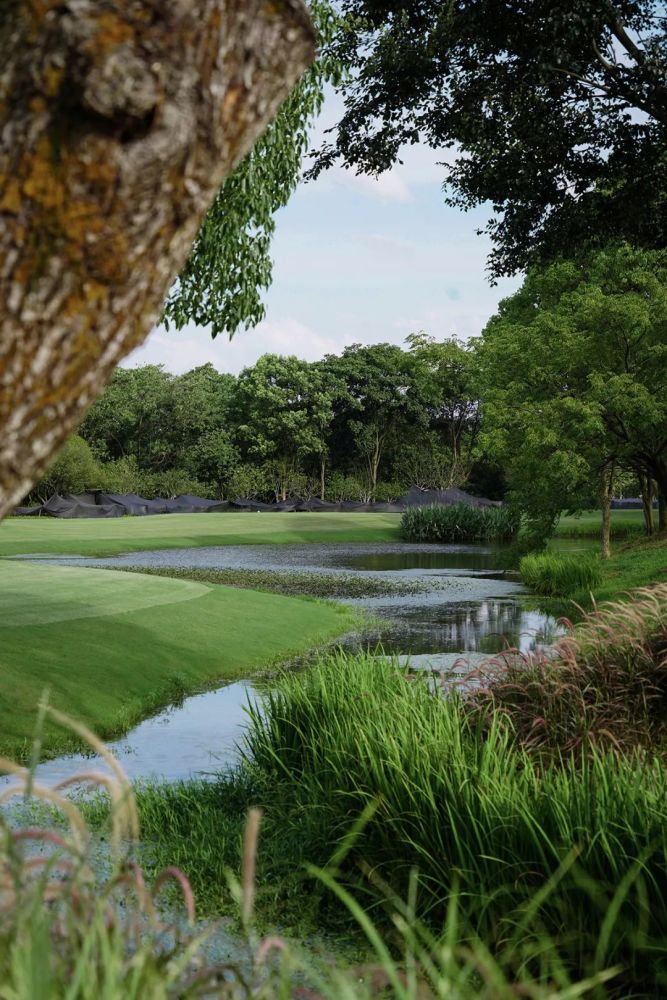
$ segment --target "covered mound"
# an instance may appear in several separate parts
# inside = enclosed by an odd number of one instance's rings
[[[299,512],[402,513],[406,508],[435,505],[446,506],[462,503],[478,507],[500,506],[499,502],[472,496],[459,489],[439,490],[424,490],[413,486],[408,493],[393,503],[344,501],[340,502],[329,502],[314,498],[290,498],[284,502],[268,503],[250,498],[241,498],[230,501],[220,501],[189,495],[182,495],[175,498],[162,498],[148,499],[134,493],[120,494],[97,491],[78,494],[53,495],[43,504],[31,507],[18,507],[14,513],[19,516],[47,516],[61,518],[104,518],[175,513],[206,513],[230,511],[243,512]]]
[[[125,516],[142,516],[151,514],[213,512],[228,510],[231,505],[225,501],[219,501],[187,495],[169,499],[164,498],[148,499],[133,493],[125,494],[113,494],[96,491],[91,493],[77,494],[53,495],[44,504],[32,507],[18,507],[14,513],[19,516],[47,516],[63,518],[103,518]]]

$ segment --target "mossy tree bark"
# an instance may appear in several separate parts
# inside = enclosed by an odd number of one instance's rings
[[[118,362],[144,339],[158,317],[167,292],[185,262],[203,216],[223,180],[251,146],[314,55],[314,38],[302,0],[11,0],[0,17],[0,191],[0,518],[25,495],[107,382]]]

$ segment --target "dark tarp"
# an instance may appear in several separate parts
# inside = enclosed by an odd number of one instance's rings
[[[643,502],[641,498],[629,498],[625,499],[611,500],[611,508],[615,509],[638,510],[643,508]],[[653,499],[653,505],[654,509],[657,509],[659,505],[658,499]]]
[[[321,501],[317,498],[292,498],[280,503],[266,503],[244,497],[233,501],[220,501],[188,495],[182,495],[173,499],[159,498],[149,500],[134,493],[117,494],[98,491],[79,494],[53,495],[44,504],[34,507],[18,507],[14,513],[20,516],[47,516],[65,518],[104,518],[124,516],[142,516],[153,514],[241,511],[252,512],[355,512],[402,513],[407,507],[441,504],[467,503],[476,506],[498,506],[497,502],[475,497],[457,489],[443,491],[425,490],[414,487],[406,495],[394,503],[344,501],[340,502]]]
[[[260,512],[294,512],[297,508],[298,501],[294,500],[285,502],[273,503],[267,503],[247,498],[242,498],[231,501],[230,508],[237,511]]]
[[[116,494],[97,491],[93,493],[54,495],[43,504],[35,507],[18,507],[14,513],[20,516],[49,516],[63,518],[142,516],[150,514],[209,512],[226,511],[230,505],[225,501],[219,501],[187,495],[183,495],[172,499],[158,498],[150,500],[133,493],[125,494]]]
[[[106,518],[123,516],[124,512],[122,506],[112,503],[98,504],[90,494],[66,494],[62,496],[54,493],[38,510],[39,514],[47,516],[62,518]]]

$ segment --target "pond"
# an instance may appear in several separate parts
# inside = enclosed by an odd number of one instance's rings
[[[71,558],[48,561],[107,567],[151,567],[264,569],[277,573],[294,571],[338,575],[364,574],[385,579],[417,579],[423,584],[424,592],[371,598],[340,598],[342,602],[365,609],[372,617],[372,625],[337,642],[347,651],[366,650],[396,655],[416,669],[454,671],[463,674],[485,657],[510,646],[528,652],[550,646],[560,632],[554,619],[527,608],[520,597],[526,591],[505,567],[506,552],[483,545],[427,545],[396,544],[233,546],[163,550],[131,554],[107,559]],[[198,695],[137,725],[127,736],[110,744],[130,778],[173,781],[195,776],[207,777],[238,760],[238,745],[246,718],[245,707],[257,691],[251,682],[241,682]],[[100,760],[73,755],[46,762],[38,767],[38,780],[51,784],[82,770],[82,766],[106,769]]]

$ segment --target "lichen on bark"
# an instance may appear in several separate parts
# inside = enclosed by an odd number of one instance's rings
[[[312,27],[301,0],[18,0],[4,11],[0,32],[7,57],[0,69],[0,517],[13,507],[32,485],[106,383],[118,362],[144,339],[159,315],[166,293],[185,262],[203,215],[223,180],[250,147],[315,54]]]

